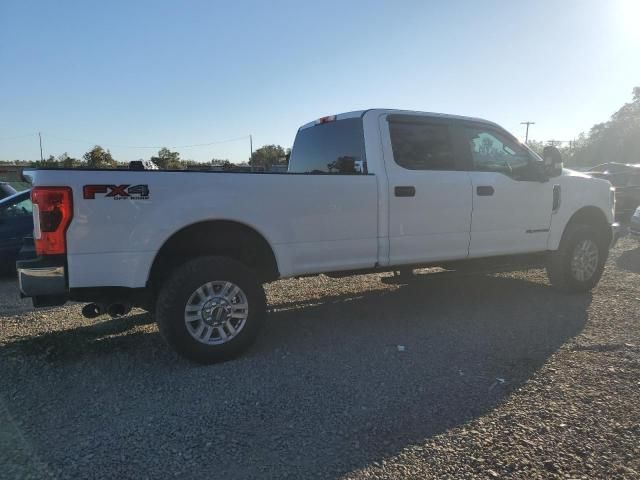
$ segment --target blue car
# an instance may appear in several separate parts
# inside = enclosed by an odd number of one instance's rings
[[[0,267],[4,270],[13,268],[18,257],[18,254],[22,246],[24,237],[32,236],[33,230],[32,203],[30,197],[30,190],[26,190],[12,195],[0,200]]]
[[[631,219],[629,227],[629,232],[633,238],[640,239],[640,207],[638,207],[635,212]]]

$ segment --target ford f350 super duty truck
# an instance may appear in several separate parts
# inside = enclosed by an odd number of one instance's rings
[[[341,275],[439,265],[448,270],[464,270],[475,264],[546,266],[551,285],[566,291],[586,291],[598,284],[613,237],[614,195],[609,182],[563,169],[558,150],[550,148],[543,159],[498,125],[481,119],[420,112],[375,109],[324,117],[298,129],[286,174],[192,171],[84,170],[32,170],[25,173],[32,184],[35,256],[17,262],[20,290],[38,306],[57,305],[69,300],[91,302],[83,311],[88,316],[125,314],[133,305],[151,311],[165,340],[182,355],[203,364],[227,359],[243,351],[255,338],[266,314],[266,302],[262,284],[281,278],[323,273]]]

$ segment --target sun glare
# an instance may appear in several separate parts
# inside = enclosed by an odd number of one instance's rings
[[[621,29],[626,38],[635,42],[640,42],[640,0],[619,0],[617,16],[620,19]]]

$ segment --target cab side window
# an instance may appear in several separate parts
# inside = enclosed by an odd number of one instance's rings
[[[399,166],[411,170],[456,170],[454,155],[447,126],[443,125],[419,122],[399,121],[389,120],[389,127],[394,160]]]
[[[516,142],[492,130],[473,127],[466,128],[468,142],[475,171],[481,171],[498,172],[503,173],[516,179],[523,178],[529,169],[530,156],[527,150]]]

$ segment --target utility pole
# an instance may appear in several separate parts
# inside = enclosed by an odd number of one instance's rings
[[[43,154],[42,143],[41,132],[38,132],[39,138],[40,149],[40,153],[41,163],[43,160]]]
[[[251,153],[250,157],[250,161],[251,161],[253,154],[252,138],[252,134],[249,135],[250,141],[250,153]]]
[[[526,132],[525,139],[525,143],[529,143],[528,142],[529,126],[535,124],[535,122],[529,121],[525,121],[527,122],[522,122],[520,123],[526,125]]]

